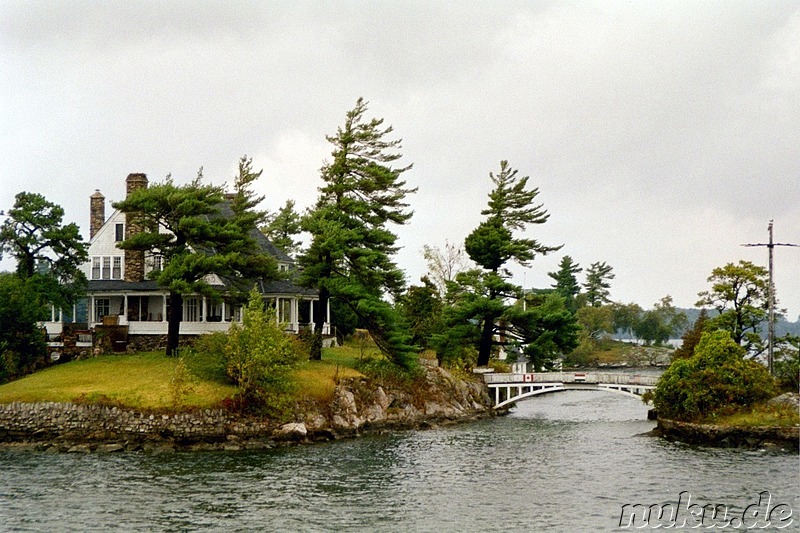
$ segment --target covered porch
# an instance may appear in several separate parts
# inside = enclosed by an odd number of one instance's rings
[[[90,327],[101,325],[126,325],[130,335],[153,335],[166,334],[168,326],[167,318],[170,310],[168,293],[125,292],[109,293],[91,294],[88,299],[87,312]],[[242,307],[223,300],[215,300],[199,295],[184,296],[181,312],[181,334],[202,334],[228,330],[231,324],[242,322]],[[285,330],[295,334],[311,325],[316,299],[289,295],[264,297],[267,305],[275,309],[277,322],[284,325]],[[326,309],[326,322],[323,333],[329,334],[330,309]]]

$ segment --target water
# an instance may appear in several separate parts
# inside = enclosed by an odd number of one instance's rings
[[[779,452],[697,448],[636,435],[649,431],[654,424],[645,420],[646,408],[637,399],[596,391],[573,391],[541,396],[524,402],[508,417],[428,431],[391,433],[338,442],[254,452],[188,452],[159,455],[143,453],[74,455],[0,451],[0,531],[422,531],[439,532],[490,531],[617,531],[623,504],[676,502],[681,491],[687,491],[696,503],[723,503],[738,512],[758,500],[758,492],[769,490],[775,503],[786,503],[795,510],[794,522],[782,531],[800,531],[800,503],[797,455]]]

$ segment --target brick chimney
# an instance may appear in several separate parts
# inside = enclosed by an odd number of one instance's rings
[[[90,198],[90,239],[92,239],[101,228],[105,222],[105,198],[97,188]]]
[[[125,250],[125,268],[124,277],[125,281],[136,282],[144,281],[144,251]],[[145,174],[139,173],[133,173],[128,175],[126,182],[126,197],[128,197],[135,191],[139,189],[146,189],[148,185],[148,180]],[[135,214],[126,213],[125,237],[126,239],[142,230]]]

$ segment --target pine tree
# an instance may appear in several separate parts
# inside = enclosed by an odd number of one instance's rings
[[[324,312],[330,298],[335,298],[349,306],[359,317],[378,345],[392,360],[404,367],[413,366],[413,351],[399,329],[398,316],[383,297],[386,293],[397,299],[402,293],[405,282],[404,275],[391,258],[397,251],[397,236],[388,229],[389,223],[403,225],[412,217],[404,198],[417,190],[408,188],[400,176],[412,167],[393,167],[399,158],[400,140],[386,140],[393,130],[391,126],[383,128],[383,119],[366,120],[367,103],[360,97],[354,108],[347,113],[344,126],[326,139],[333,145],[332,160],[324,165],[320,172],[323,182],[317,203],[303,218],[301,226],[312,235],[312,242],[299,261],[303,269],[301,283],[319,290],[319,304],[315,309],[315,341],[312,347],[312,358],[321,358],[321,340]]]
[[[165,261],[164,269],[151,273],[159,286],[169,290],[170,311],[168,318],[167,355],[175,355],[178,347],[182,303],[184,294],[220,295],[207,281],[206,276],[216,274],[229,282],[228,297],[244,300],[256,279],[270,279],[278,276],[274,260],[259,248],[253,235],[265,214],[254,209],[262,199],[254,194],[250,188],[262,173],[252,171],[252,160],[244,156],[239,163],[239,173],[234,182],[234,194],[226,205],[222,187],[203,183],[202,168],[195,180],[185,185],[175,185],[169,176],[165,182],[134,191],[123,201],[112,204],[115,208],[129,215],[135,216],[142,229],[117,245],[123,249],[145,251],[161,255]]]
[[[568,255],[562,257],[558,272],[549,272],[547,275],[556,281],[552,286],[555,290],[555,292],[564,298],[567,306],[574,313],[577,308],[576,298],[580,291],[580,285],[576,276],[583,270],[578,264],[573,262],[572,258]]]
[[[294,210],[295,202],[292,200],[287,200],[284,206],[278,210],[278,212],[267,216],[266,225],[261,228],[262,233],[278,248],[291,257],[296,256],[302,243],[295,237],[301,233],[301,215]]]
[[[527,343],[533,340],[524,332],[537,330],[530,322],[534,316],[528,309],[521,313],[507,301],[522,298],[522,288],[509,282],[511,275],[506,266],[511,260],[525,266],[538,254],[543,255],[561,248],[546,246],[533,239],[518,237],[518,233],[526,229],[529,225],[546,223],[549,216],[542,206],[533,203],[539,192],[537,188],[527,189],[529,177],[518,178],[515,170],[505,160],[500,162],[500,171],[497,175],[489,173],[494,188],[489,195],[488,207],[480,213],[486,217],[472,233],[466,237],[464,248],[467,254],[481,268],[457,275],[456,280],[460,287],[460,297],[450,315],[450,321],[454,332],[464,331],[463,322],[477,321],[479,330],[477,364],[482,367],[488,364],[493,346],[499,343]]]
[[[612,267],[603,262],[596,262],[591,264],[587,270],[586,279],[584,285],[587,302],[593,307],[597,307],[610,302],[609,292],[610,285],[609,281],[615,277],[612,271]]]

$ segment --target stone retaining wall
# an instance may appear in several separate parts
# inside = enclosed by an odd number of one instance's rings
[[[126,440],[138,441],[164,439],[173,439],[177,441],[224,440],[230,435],[246,438],[267,434],[273,429],[268,423],[257,419],[239,418],[221,410],[206,410],[173,414],[152,414],[100,405],[46,402],[42,403],[15,403],[0,405],[0,441],[11,441],[29,438],[40,440],[54,439],[103,441]]]
[[[0,443],[26,443],[39,449],[48,448],[64,451],[92,451],[111,445],[114,451],[143,448],[148,446],[239,449],[245,447],[263,447],[273,441],[304,441],[323,440],[389,428],[395,429],[429,427],[436,424],[470,420],[495,415],[484,383],[457,379],[441,368],[428,368],[419,384],[421,395],[382,387],[362,378],[347,379],[340,382],[330,403],[312,403],[297,407],[292,423],[280,425],[268,419],[242,416],[222,410],[202,410],[171,414],[155,414],[101,405],[45,402],[0,404]]]

